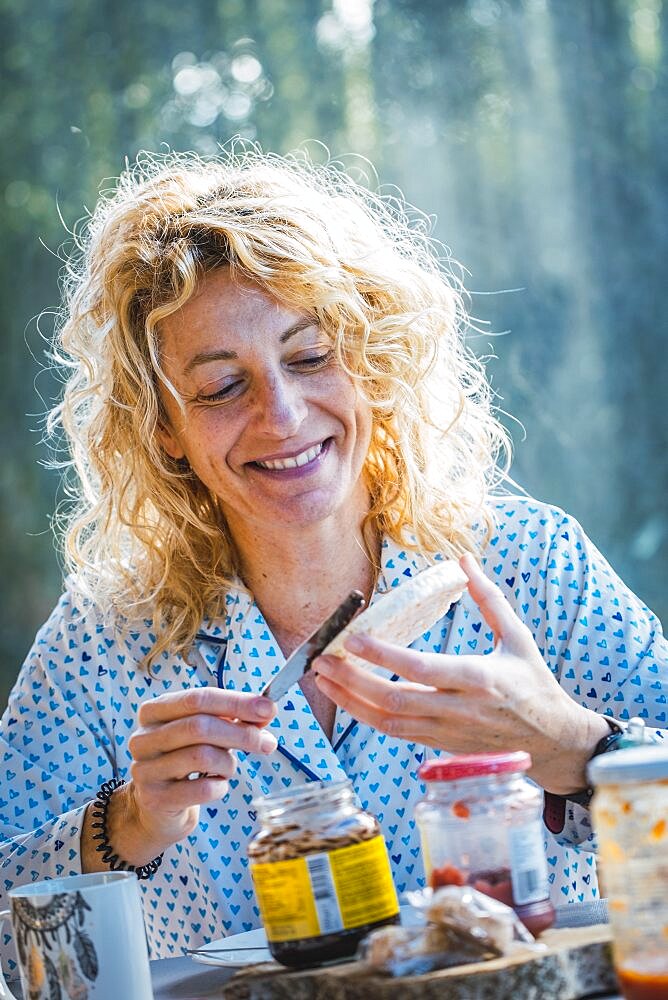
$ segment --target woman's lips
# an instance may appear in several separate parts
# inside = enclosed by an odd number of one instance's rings
[[[285,478],[289,479],[311,474],[318,468],[328,451],[332,439],[328,438],[318,445],[314,445],[300,453],[289,458],[273,460],[270,464],[256,461],[248,463],[255,471],[274,478]]]

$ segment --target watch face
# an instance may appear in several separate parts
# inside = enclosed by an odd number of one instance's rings
[[[599,741],[593,754],[591,759],[600,755],[619,748],[623,741],[625,736],[624,731],[619,730],[611,732]]]

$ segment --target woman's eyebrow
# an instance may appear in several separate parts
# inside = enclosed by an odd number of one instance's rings
[[[199,352],[189,360],[184,369],[184,374],[188,375],[198,366],[212,361],[223,360],[234,360],[239,358],[236,352],[221,349],[219,350]],[[279,339],[280,343],[286,343],[290,338],[299,333],[316,325],[316,321],[310,317],[305,317],[292,325],[281,334]]]
[[[281,334],[280,339],[280,343],[285,343],[293,336],[300,332],[315,326],[317,322],[311,317],[305,317],[298,321]]]

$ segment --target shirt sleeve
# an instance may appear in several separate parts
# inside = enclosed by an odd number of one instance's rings
[[[94,798],[99,785],[117,772],[110,726],[104,717],[109,713],[104,684],[90,675],[85,654],[80,652],[81,637],[90,626],[80,614],[74,616],[69,598],[65,595],[37,638],[23,666],[0,724],[0,908],[6,907],[6,894],[12,887],[43,879],[81,873],[80,838],[86,805]],[[8,948],[10,934],[2,932],[3,952]],[[11,955],[8,964],[15,966]]]
[[[542,622],[536,638],[546,662],[565,691],[582,706],[623,722],[635,717],[643,718],[651,739],[667,739],[668,644],[658,619],[624,584],[575,520],[559,511],[547,544],[543,586],[529,598],[538,602],[536,621]],[[588,809],[567,802],[565,828],[558,839],[565,843],[594,842]]]

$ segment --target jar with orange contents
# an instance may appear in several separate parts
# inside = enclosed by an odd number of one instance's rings
[[[596,790],[592,804],[592,814],[598,841],[599,870],[602,894],[607,895],[612,932],[614,961],[623,994],[629,1000],[663,1000],[668,997],[668,747],[647,745],[621,750],[593,759],[588,768],[589,780]]]

